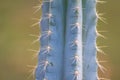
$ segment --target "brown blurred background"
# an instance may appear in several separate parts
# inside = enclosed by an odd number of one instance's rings
[[[32,57],[37,53],[29,51],[29,49],[33,49],[38,50],[39,48],[39,42],[37,42],[34,44],[31,43],[38,37],[36,37],[28,36],[31,34],[39,35],[39,26],[31,27],[32,23],[33,25],[36,21],[37,23],[37,20],[32,20],[32,18],[39,18],[40,14],[40,12],[38,12],[35,14],[32,13],[36,10],[32,8],[32,7],[39,4],[38,2],[40,2],[37,0],[0,0],[0,80],[34,80],[33,76],[31,74],[32,69],[33,69],[37,62],[37,57]],[[101,13],[106,13],[102,16],[104,17],[107,19],[107,21],[106,19],[107,24],[103,23],[104,22],[99,21],[98,26],[98,30],[104,30],[109,32],[101,33],[102,34],[107,37],[106,39],[98,38],[98,41],[97,41],[99,45],[108,46],[107,48],[103,48],[103,51],[108,55],[102,55],[102,54],[98,57],[101,59],[106,59],[108,62],[104,64],[103,65],[109,69],[102,75],[104,75],[112,80],[120,80],[120,53],[119,55],[120,49],[119,47],[120,43],[120,36],[119,38],[120,32],[120,26],[119,28],[120,22],[120,11],[119,6],[120,1],[110,0],[107,1],[107,3],[99,5],[98,6],[98,11]]]

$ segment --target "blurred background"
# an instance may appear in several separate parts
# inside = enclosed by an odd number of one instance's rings
[[[33,27],[30,26],[38,21],[39,20],[32,20],[32,18],[39,18],[40,16],[40,11],[39,11],[35,14],[33,14],[35,10],[33,7],[39,4],[39,0],[0,0],[0,80],[35,80],[33,75],[32,74],[33,69],[37,62],[37,57],[35,57],[36,53],[37,52],[31,51],[30,50],[30,49],[37,50],[39,50],[39,42],[32,44],[33,41],[37,39],[37,37],[33,37],[29,35],[32,35],[30,34],[39,35],[39,26],[37,25]],[[105,39],[101,38],[98,38],[97,42],[99,46],[109,46],[101,49],[106,53],[106,55],[100,54],[99,55],[99,59],[105,60],[109,61],[107,63],[103,63],[103,67],[104,65],[107,69],[104,74],[100,72],[100,76],[103,76],[111,79],[112,80],[120,80],[120,53],[119,55],[120,49],[119,47],[120,43],[120,36],[119,38],[120,32],[120,26],[119,28],[120,23],[119,18],[120,20],[120,12],[119,5],[120,1],[108,0],[107,3],[98,5],[98,9],[99,13],[104,13],[103,17],[107,18],[105,19],[106,23],[105,23],[101,21],[98,22],[98,30],[101,31],[108,31],[100,33],[102,34],[106,37]]]

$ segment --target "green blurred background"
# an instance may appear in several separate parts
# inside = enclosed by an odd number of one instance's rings
[[[37,62],[37,57],[32,57],[37,53],[29,51],[29,49],[33,49],[38,50],[39,48],[39,43],[32,44],[33,41],[38,38],[29,36],[31,34],[39,35],[39,26],[31,27],[31,25],[38,21],[32,20],[30,19],[35,18],[39,18],[40,14],[40,12],[39,12],[35,14],[32,13],[36,10],[32,8],[32,7],[39,4],[38,2],[40,2],[37,0],[0,0],[0,80],[34,80],[34,78],[31,74],[33,69]],[[120,20],[120,11],[119,6],[120,1],[110,0],[107,1],[107,3],[99,5],[98,6],[98,11],[104,13],[105,13],[103,17],[104,17],[108,20],[106,20],[107,24],[103,23],[104,22],[99,21],[98,26],[98,30],[104,30],[109,32],[104,33],[100,33],[107,37],[107,39],[98,38],[98,44],[101,45],[106,45],[109,47],[103,49],[107,55],[99,55],[100,60],[101,59],[104,59],[108,61],[107,63],[103,64],[108,70],[102,75],[104,75],[112,80],[120,80],[120,53],[119,55],[120,49],[119,47],[120,43],[120,36],[119,38],[120,32],[120,26],[119,28],[120,23],[119,18]]]

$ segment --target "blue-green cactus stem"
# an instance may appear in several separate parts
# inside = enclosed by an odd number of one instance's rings
[[[36,80],[63,80],[62,77],[63,73],[62,75],[63,69],[62,71],[63,65],[62,67],[63,61],[63,56],[64,40],[64,31],[63,33],[64,29],[64,13],[63,6],[60,6],[63,4],[63,0],[43,0],[42,11],[42,16],[41,20],[42,19],[40,23],[41,29],[41,33],[40,44],[41,48],[38,56],[38,65],[36,69]]]
[[[82,71],[83,73],[82,68],[82,0],[68,0],[67,12],[66,16],[67,14],[66,22],[67,20],[66,25],[66,43],[64,57],[64,80],[82,80]]]
[[[83,36],[83,44],[84,42],[83,47],[84,45],[83,52],[83,80],[98,80],[97,77],[98,74],[97,73],[98,69],[97,71],[98,66],[96,62],[97,55],[96,44],[96,37],[97,39],[96,28],[97,19],[96,10],[96,0],[83,0],[83,29],[84,27]]]

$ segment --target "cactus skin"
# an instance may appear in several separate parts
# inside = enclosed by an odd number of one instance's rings
[[[68,0],[67,14],[66,31],[66,43],[65,47],[64,62],[64,80],[82,80],[82,71],[83,73],[82,68],[82,0]]]
[[[98,66],[96,60],[97,56],[96,41],[97,36],[96,29],[97,20],[96,9],[96,0],[83,0],[83,26],[84,30],[83,35],[83,44],[84,42],[83,46],[84,44],[83,53],[83,80],[98,80],[97,74],[97,70]]]
[[[36,80],[98,80],[97,74],[97,70],[98,66],[96,60],[97,51],[96,46],[96,40],[97,36],[96,29],[97,18],[96,11],[96,0],[43,0],[42,13],[41,28],[41,33],[42,35],[40,39],[40,43],[41,49],[38,58],[38,65],[36,69]],[[68,3],[66,7],[65,1]],[[67,11],[65,11],[66,9],[67,7]]]
[[[63,72],[62,69],[63,68],[61,64],[63,64],[63,56],[64,40],[63,42],[64,38],[64,27],[63,29],[64,25],[64,15],[63,17],[64,13],[63,6],[60,5],[63,5],[63,0],[43,0],[42,7],[42,16],[41,20],[42,19],[40,23],[41,27],[41,33],[40,44],[41,48],[38,56],[38,64],[35,72],[36,78],[36,80],[63,80],[62,77],[63,74],[61,73]]]

